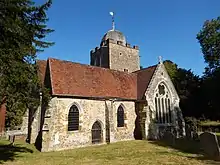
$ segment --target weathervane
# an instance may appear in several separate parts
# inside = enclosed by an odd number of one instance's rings
[[[162,62],[163,64],[162,56],[160,56],[158,57],[160,65]]]
[[[114,12],[110,12],[110,14],[112,17],[112,30],[115,30],[115,26],[114,17]]]

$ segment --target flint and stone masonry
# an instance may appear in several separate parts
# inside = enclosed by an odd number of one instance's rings
[[[48,126],[47,130],[43,131],[43,140],[42,151],[54,151],[66,149],[70,149],[84,146],[88,146],[92,145],[92,140],[91,135],[92,125],[97,121],[101,122],[102,136],[102,144],[107,144],[106,137],[106,130],[108,130],[105,125],[109,126],[109,133],[110,131],[109,139],[109,143],[113,142],[125,140],[134,140],[134,125],[136,117],[135,112],[135,106],[134,102],[128,101],[111,101],[107,100],[103,101],[97,100],[75,99],[58,98],[54,98],[51,102],[50,107],[47,111],[51,111],[51,115],[49,120],[45,121],[44,125]],[[68,116],[69,110],[72,105],[76,105],[79,110],[79,130],[75,131],[68,131]],[[117,127],[117,109],[120,105],[124,107],[124,110],[126,118],[124,127]],[[107,120],[110,122],[106,124]],[[106,119],[107,116],[109,119]]]

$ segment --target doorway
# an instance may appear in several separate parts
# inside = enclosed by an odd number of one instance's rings
[[[92,129],[92,144],[95,144],[103,142],[102,141],[102,132],[101,123],[98,121],[97,121],[93,124]]]

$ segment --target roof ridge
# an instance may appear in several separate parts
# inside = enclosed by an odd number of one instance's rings
[[[158,64],[156,64],[151,66],[150,66],[146,68],[141,69],[133,72],[131,73],[138,73],[146,70],[154,67],[157,67]]]

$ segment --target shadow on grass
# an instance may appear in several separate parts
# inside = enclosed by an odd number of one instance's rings
[[[194,140],[190,140],[183,138],[179,139],[175,139],[175,141],[171,143],[172,142],[160,141],[151,141],[152,144],[154,144],[165,147],[170,147],[174,149],[178,150],[184,153],[195,154],[200,154],[202,150],[201,150],[200,146],[199,141]]]
[[[220,164],[219,159],[220,158],[214,158],[206,156],[203,151],[200,144],[199,140],[194,140],[183,138],[178,138],[180,139],[175,139],[175,141],[171,143],[172,142],[160,141],[151,141],[150,143],[154,144],[155,145],[166,147],[172,148],[186,154],[194,154],[199,155],[195,157],[186,155],[187,158],[191,159],[195,159],[205,161],[209,163],[210,164]]]
[[[33,153],[33,150],[29,149],[18,144],[16,144],[13,146],[10,144],[0,144],[0,164],[3,164],[4,162],[11,161],[15,160],[15,158],[20,157],[19,154],[20,153]]]

